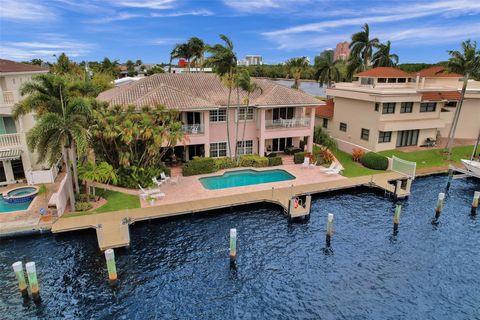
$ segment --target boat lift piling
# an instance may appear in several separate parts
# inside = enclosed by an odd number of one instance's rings
[[[435,220],[438,220],[440,216],[443,209],[445,196],[445,193],[439,193],[435,210]]]
[[[476,214],[476,211],[478,207],[480,195],[480,191],[476,191],[475,190],[474,195],[471,208],[471,213],[472,215]]]

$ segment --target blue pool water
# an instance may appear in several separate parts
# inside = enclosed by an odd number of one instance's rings
[[[203,186],[207,189],[212,189],[210,190],[228,188],[274,182],[290,180],[294,180],[295,177],[286,171],[279,169],[272,170],[266,170],[262,171],[250,170],[240,170],[227,172],[222,175],[202,178],[199,179]]]
[[[0,316],[1,320],[26,319],[337,319],[478,319],[480,312],[480,209],[476,216],[469,215],[473,192],[480,189],[480,180],[454,180],[446,197],[444,209],[437,225],[431,223],[438,193],[444,191],[447,176],[415,179],[410,199],[402,201],[403,205],[398,235],[392,236],[394,202],[368,189],[314,196],[310,221],[289,223],[279,206],[257,204],[170,219],[134,224],[131,228],[131,248],[115,249],[119,282],[116,288],[109,287],[104,255],[98,250],[95,231],[5,239],[0,239]],[[11,265],[16,260],[36,262],[42,301],[40,305],[22,301]],[[236,267],[231,269],[228,256],[228,233],[233,226],[238,230],[237,260]],[[331,255],[324,251],[327,213],[335,213]]]
[[[35,193],[37,189],[32,187],[22,187],[8,192],[8,196],[18,196],[29,195]]]
[[[28,208],[31,202],[31,200],[26,202],[18,203],[8,203],[0,194],[0,213],[5,212],[9,212],[23,210],[29,209]]]

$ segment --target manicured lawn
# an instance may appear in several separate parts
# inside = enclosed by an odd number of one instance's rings
[[[333,152],[338,161],[341,163],[344,168],[342,175],[346,177],[355,177],[360,176],[371,175],[380,173],[384,173],[386,171],[379,170],[375,170],[367,168],[358,163],[354,162],[351,155],[345,152],[338,150],[333,151]]]
[[[419,151],[409,152],[404,152],[394,149],[396,150],[390,150],[379,152],[379,153],[384,155],[390,157],[394,155],[399,158],[409,161],[413,161],[417,163],[417,168],[423,168],[438,167],[447,166],[449,163],[445,158],[443,154],[443,149],[427,149]],[[452,153],[452,161],[456,163],[460,163],[460,159],[470,159],[471,154],[473,150],[473,146],[462,146],[460,147],[454,147]]]
[[[97,187],[96,194],[101,196],[107,200],[106,204],[96,209],[84,212],[77,212],[65,215],[65,217],[72,217],[82,215],[87,215],[91,214],[122,210],[129,209],[140,208],[140,201],[138,196],[123,193],[114,191],[98,189]]]
[[[344,168],[342,175],[346,177],[353,177],[369,175],[381,173],[386,172],[381,170],[376,170],[370,169],[365,167],[360,164],[353,161],[351,155],[347,153],[337,149],[337,150],[332,151],[336,158],[341,163]],[[320,148],[316,145],[314,145],[314,151]]]

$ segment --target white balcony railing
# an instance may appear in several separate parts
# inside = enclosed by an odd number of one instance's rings
[[[293,118],[291,119],[267,120],[265,122],[265,127],[268,129],[289,128],[309,127],[310,125],[310,118]]]
[[[2,91],[3,99],[2,103],[5,104],[13,104],[15,101],[14,92],[12,91]]]
[[[16,147],[20,147],[22,143],[21,141],[21,137],[19,133],[16,133],[12,134],[0,134],[0,148],[7,148]]]
[[[182,125],[182,128],[183,132],[192,135],[199,134],[203,134],[204,132],[204,128],[203,124],[191,124],[187,125]]]

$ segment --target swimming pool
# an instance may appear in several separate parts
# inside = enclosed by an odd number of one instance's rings
[[[27,210],[31,202],[31,200],[26,202],[18,203],[11,203],[7,202],[0,194],[0,214],[3,213],[10,212],[14,211]]]
[[[279,169],[259,171],[250,169],[245,170],[241,170],[226,172],[222,175],[218,176],[206,177],[199,179],[203,186],[207,189],[213,190],[243,186],[275,182],[291,180],[296,179],[293,175],[284,170]]]

